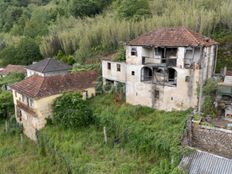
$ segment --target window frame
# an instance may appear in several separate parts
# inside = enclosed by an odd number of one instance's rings
[[[138,56],[137,48],[136,47],[132,47],[130,52],[131,56]]]
[[[116,64],[116,66],[117,72],[121,72],[121,64]]]

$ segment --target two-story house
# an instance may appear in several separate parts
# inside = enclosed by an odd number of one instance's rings
[[[15,113],[17,122],[23,125],[24,132],[27,136],[33,140],[36,140],[36,130],[40,130],[42,128],[46,125],[46,118],[51,118],[52,114],[52,105],[55,99],[60,96],[65,92],[76,91],[82,93],[84,97],[89,98],[95,95],[95,83],[97,76],[95,71],[90,71],[78,73],[52,76],[42,77],[44,76],[34,75],[28,78],[11,86],[14,100],[15,109]]]
[[[118,82],[125,83],[126,87],[126,102],[135,105],[142,105],[161,110],[171,111],[172,110],[184,110],[190,108],[194,108],[202,105],[202,87],[206,80],[212,77],[216,65],[217,47],[218,49],[217,43],[211,39],[203,36],[188,29],[183,27],[178,27],[174,28],[163,28],[150,32],[127,43],[126,48],[126,62],[117,62],[107,59],[102,60],[102,68],[103,82],[106,83],[112,82],[116,83]]]

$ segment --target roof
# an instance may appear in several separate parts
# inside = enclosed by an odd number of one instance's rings
[[[20,65],[12,65],[10,64],[8,65],[4,68],[0,70],[0,75],[6,75],[10,73],[26,73],[26,70],[24,66]]]
[[[161,28],[148,33],[129,42],[128,45],[133,46],[142,46],[157,47],[161,47],[165,46],[165,47],[192,46],[208,46],[213,45],[218,43],[213,40],[198,33],[192,31],[187,28],[183,27],[175,27],[171,28]]]
[[[43,77],[38,75],[34,75],[26,79],[11,86],[11,88],[29,97],[36,98],[41,98],[66,92],[71,91],[81,90],[95,86],[95,82],[97,78],[97,73],[94,71],[90,71],[86,72],[83,72],[72,74],[59,75],[55,76]]]
[[[205,152],[199,151],[197,151],[191,155],[183,158],[180,164],[180,168],[189,170],[186,172],[189,174],[231,174],[232,168],[232,160],[230,159],[229,159]]]
[[[67,71],[72,68],[71,67],[71,66],[67,64],[62,63],[57,60],[53,58],[48,58],[44,59],[36,63],[32,64],[28,66],[27,65],[27,69],[33,70],[38,72],[45,73],[52,72],[63,71]]]

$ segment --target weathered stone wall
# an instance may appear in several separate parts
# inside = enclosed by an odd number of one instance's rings
[[[203,126],[193,125],[192,128],[192,146],[209,152],[232,159],[232,131],[228,130],[220,129],[216,128],[212,128]]]

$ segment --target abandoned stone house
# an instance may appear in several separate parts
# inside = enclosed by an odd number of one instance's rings
[[[91,71],[71,74],[64,71],[64,74],[58,75],[57,76],[56,72],[59,67],[53,66],[51,62],[50,65],[46,64],[33,64],[34,69],[47,69],[50,74],[48,75],[41,75],[37,73],[33,75],[30,74],[28,78],[13,85],[11,87],[13,95],[15,108],[15,114],[17,122],[23,125],[25,135],[26,135],[33,140],[36,140],[36,131],[42,129],[46,124],[46,118],[52,117],[52,105],[55,99],[63,94],[64,92],[77,91],[82,93],[84,98],[89,98],[95,95],[95,83],[97,76],[96,71]],[[60,70],[63,66],[61,64]]]
[[[200,34],[183,27],[178,27],[174,28],[163,28],[150,32],[127,43],[126,48],[126,60],[123,62],[112,61],[108,56],[102,60],[102,65],[103,83],[116,83],[118,82],[125,83],[126,89],[126,102],[135,105],[142,105],[161,110],[171,111],[172,110],[184,110],[190,108],[196,108],[201,106],[202,90],[201,86],[204,84],[207,79],[211,78],[215,71],[218,45],[215,41]]]

